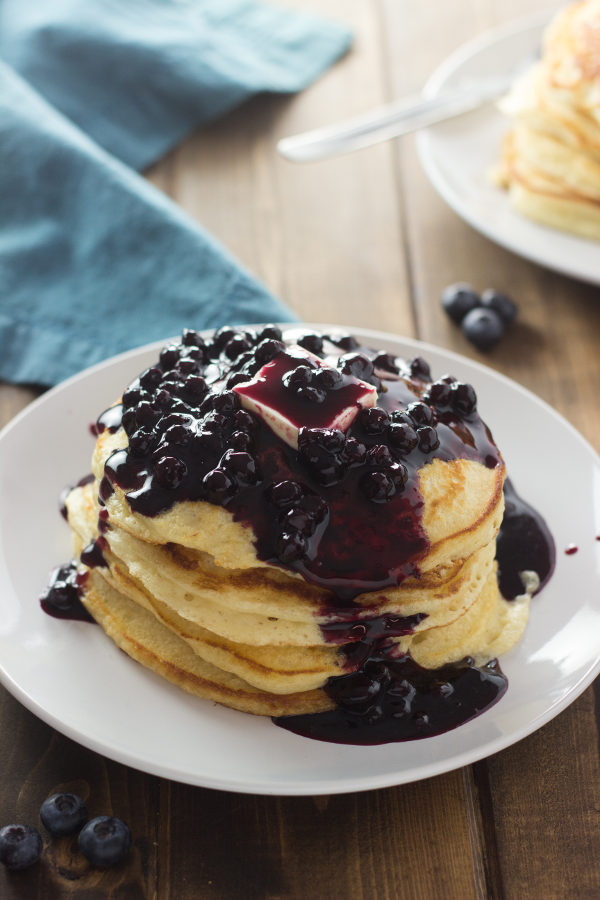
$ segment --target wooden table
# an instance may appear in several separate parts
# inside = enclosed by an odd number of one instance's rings
[[[149,173],[151,179],[215,234],[276,293],[307,320],[375,328],[427,340],[487,363],[544,397],[600,450],[600,302],[599,289],[555,274],[500,249],[464,224],[435,194],[419,166],[412,137],[385,144],[349,156],[303,167],[284,162],[274,152],[276,138],[365,110],[420,87],[432,68],[459,44],[490,27],[546,5],[542,0],[457,0],[450,2],[395,0],[287,0],[348,23],[357,35],[354,50],[310,89],[293,99],[259,98],[185,142]],[[14,876],[0,870],[0,896],[6,900],[55,897],[184,900],[195,898],[458,898],[600,898],[598,723],[599,682],[536,734],[486,760],[423,782],[364,793],[328,797],[282,798],[241,795],[190,787],[140,773],[82,748],[35,718],[0,689],[0,822],[36,822],[41,799],[57,789],[72,789],[88,797],[92,814],[113,810],[131,824],[135,845],[128,864],[113,871],[90,870],[65,839],[47,850],[42,864]],[[520,303],[520,318],[505,341],[483,358],[439,309],[441,287],[457,279],[507,291]],[[31,389],[0,386],[0,425],[34,398]],[[569,477],[566,459],[557,477]]]

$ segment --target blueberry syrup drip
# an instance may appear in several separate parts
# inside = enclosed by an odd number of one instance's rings
[[[131,509],[146,516],[155,516],[183,500],[203,500],[226,507],[236,520],[253,528],[258,558],[300,573],[305,580],[331,591],[331,607],[344,607],[360,593],[393,587],[418,572],[418,563],[430,548],[421,524],[423,503],[418,484],[418,471],[434,459],[468,458],[494,468],[500,457],[487,428],[477,414],[474,389],[449,376],[432,384],[427,364],[419,358],[405,364],[387,354],[359,349],[353,339],[306,335],[297,342],[326,359],[322,370],[336,373],[320,401],[302,396],[303,381],[287,391],[290,410],[297,419],[319,413],[318,423],[330,397],[348,389],[355,403],[356,379],[378,386],[378,407],[362,409],[346,433],[333,428],[301,427],[298,451],[284,444],[258,416],[246,412],[233,388],[246,382],[266,365],[284,358],[280,331],[273,326],[267,335],[223,329],[208,343],[199,336],[186,332],[181,343],[164,349],[157,364],[144,372],[123,394],[121,411],[103,413],[99,421],[111,429],[121,416],[130,444],[107,459],[99,497],[104,502],[114,484],[125,491]],[[277,490],[287,484],[289,497]]]
[[[109,497],[114,493],[114,489],[108,477],[104,476],[101,480],[99,485],[98,498],[98,503],[102,506],[104,506]]]
[[[64,488],[59,497],[59,509],[62,516],[66,521],[68,518],[66,502],[69,493],[76,487],[83,487],[93,482],[94,478],[93,474],[89,473],[80,479],[75,486],[68,486]]]
[[[118,404],[110,407],[101,414],[91,429],[93,434],[98,435],[106,431],[114,433],[121,427],[123,408],[122,404]]]
[[[72,561],[67,564],[56,568],[51,574],[47,588],[40,598],[40,604],[43,610],[49,615],[56,618],[84,621],[94,623],[95,621],[81,602],[81,590],[86,579],[88,573],[78,572],[76,562]]]
[[[539,513],[517,494],[510,479],[506,479],[504,487],[505,503],[504,517],[497,539],[498,580],[501,593],[507,599],[512,599],[523,593],[523,584],[518,572],[532,570],[539,574],[540,584],[537,593],[549,580],[554,570],[556,557],[555,544],[551,533],[546,523]]]
[[[324,690],[336,704],[334,710],[316,714],[273,718],[275,724],[296,734],[318,740],[342,744],[373,745],[425,738],[444,733],[461,725],[483,712],[499,700],[506,690],[507,682],[495,659],[482,667],[475,666],[472,659],[441,667],[434,671],[421,668],[407,654],[394,659],[388,649],[380,648],[368,660],[358,672],[330,679]]]
[[[81,551],[80,558],[81,562],[89,568],[102,567],[109,567],[103,554],[108,545],[106,539],[102,535],[94,540]]]
[[[424,612],[404,617],[392,614],[385,614],[357,621],[355,617],[345,621],[339,621],[322,624],[320,629],[327,643],[334,644],[354,644],[359,642],[367,644],[372,644],[377,640],[384,638],[408,635],[413,633],[416,626],[428,616]]]

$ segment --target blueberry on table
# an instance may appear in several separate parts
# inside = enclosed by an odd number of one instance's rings
[[[41,820],[46,829],[54,836],[65,836],[74,833],[79,830],[87,820],[88,815],[86,807],[83,801],[78,795],[71,793],[55,793],[46,799],[42,805],[40,811]]]
[[[38,830],[31,826],[19,824],[11,824],[0,829],[0,860],[8,869],[15,870],[25,869],[39,860],[42,850],[42,840]]]
[[[478,293],[468,283],[460,282],[447,286],[443,291],[441,297],[441,303],[443,308],[453,321],[460,324],[468,313],[481,305],[481,299]]]
[[[506,325],[511,324],[517,316],[517,307],[513,300],[507,295],[492,289],[486,289],[481,296],[481,306],[484,308],[494,310],[500,317]]]
[[[108,868],[124,860],[129,851],[131,843],[131,833],[129,828],[121,819],[110,816],[99,816],[89,821],[81,830],[78,837],[78,845],[79,849],[89,862],[96,867]]]
[[[470,311],[465,317],[461,325],[461,329],[469,341],[481,350],[488,350],[497,344],[504,334],[505,326],[500,316],[492,309],[478,308]]]

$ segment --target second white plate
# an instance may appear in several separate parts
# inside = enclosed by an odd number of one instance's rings
[[[452,209],[473,227],[493,241],[517,254],[553,270],[594,283],[600,283],[600,251],[598,243],[540,225],[520,215],[511,208],[507,195],[491,183],[488,172],[499,160],[503,136],[508,131],[509,122],[492,103],[480,109],[419,133],[417,143],[422,164],[432,184]],[[541,36],[548,14],[497,29],[459,48],[431,76],[424,89],[425,96],[433,96],[464,81],[516,71],[539,53]]]

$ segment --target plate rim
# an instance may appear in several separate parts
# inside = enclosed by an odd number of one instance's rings
[[[303,779],[300,783],[276,783],[254,779],[250,784],[242,778],[223,778],[218,776],[180,771],[166,763],[143,758],[126,748],[113,746],[89,736],[49,712],[34,698],[21,688],[0,660],[0,682],[16,700],[48,725],[85,747],[106,757],[149,774],[205,788],[251,794],[282,796],[301,796],[360,792],[411,783],[455,770],[478,761],[509,747],[533,733],[565,710],[593,681],[600,671],[600,653],[567,692],[538,714],[508,735],[493,738],[445,758],[438,758],[421,765],[416,773],[411,769],[405,778],[400,767],[394,772],[369,773],[363,776],[345,776],[335,782]],[[439,354],[450,362],[455,361],[485,373],[503,386],[508,386],[548,414],[578,442],[600,470],[600,456],[587,439],[563,416],[543,399],[513,379],[478,361],[431,343],[385,331],[321,323],[283,323],[284,329],[311,328],[326,331],[350,331],[360,338],[380,342],[384,346],[390,341],[415,351],[417,355]],[[5,436],[35,412],[49,398],[68,391],[72,384],[91,377],[101,370],[155,351],[169,342],[168,338],[125,351],[96,364],[60,383],[29,404],[0,431],[0,454]],[[426,738],[428,747],[436,738]],[[362,749],[376,751],[377,747]]]

